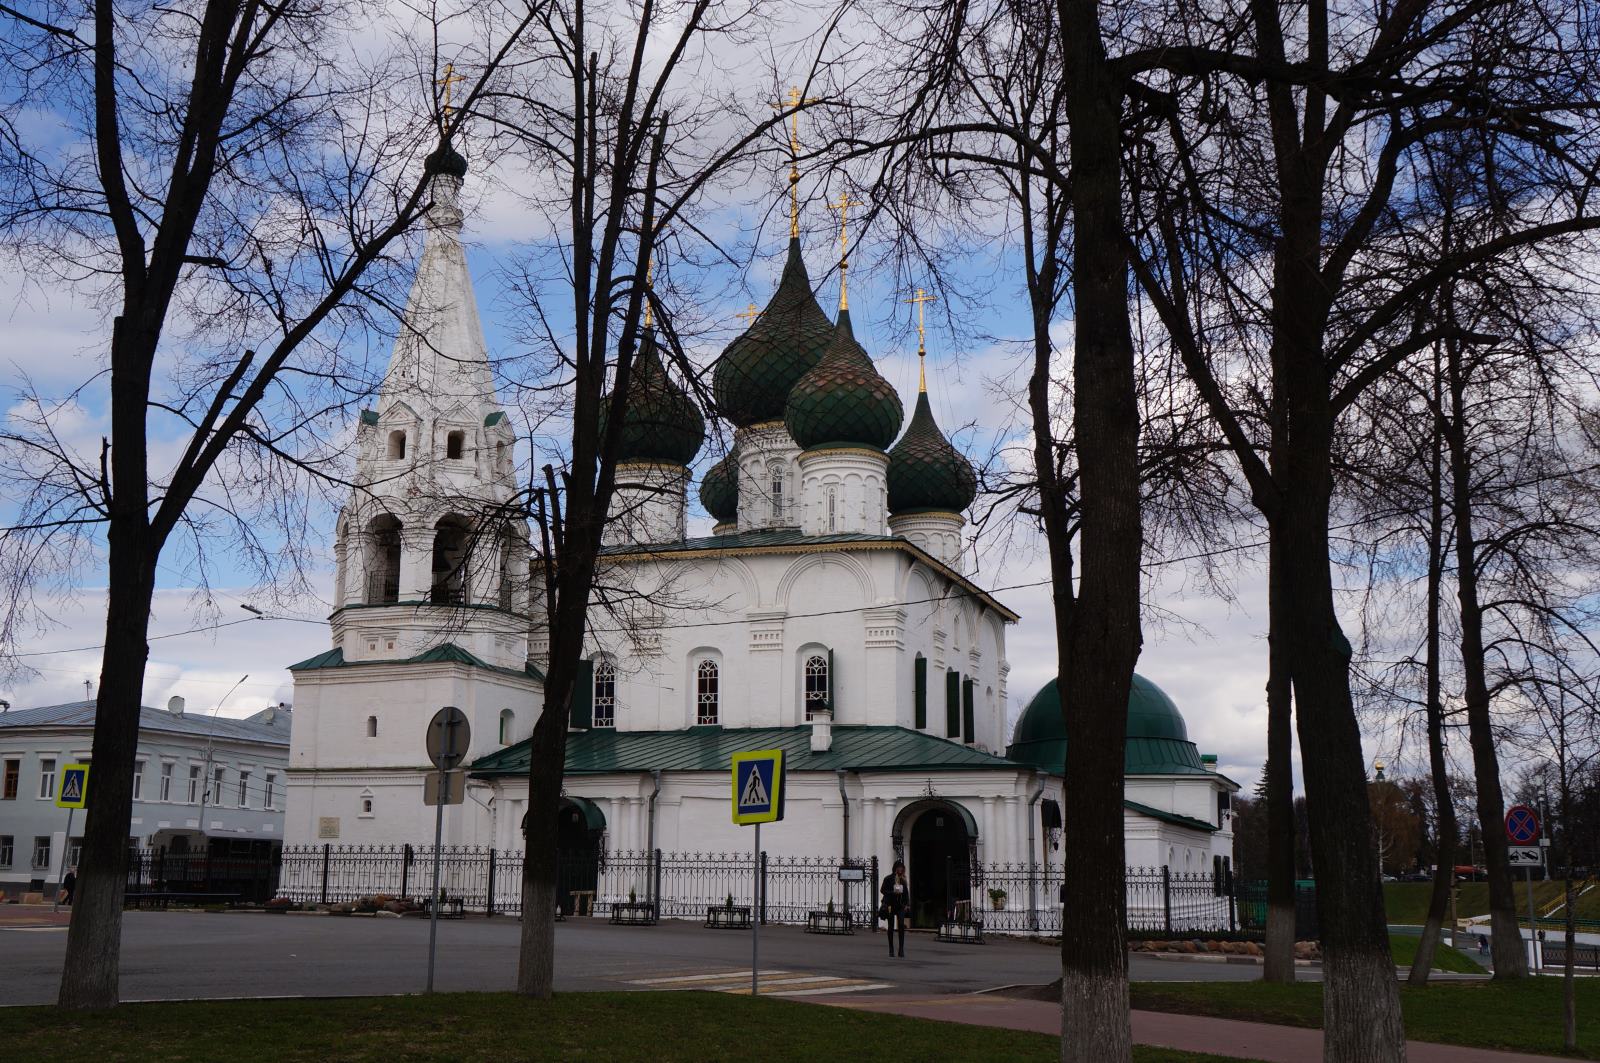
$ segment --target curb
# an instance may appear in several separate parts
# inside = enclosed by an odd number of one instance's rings
[[[1245,955],[1234,955],[1215,953],[1173,953],[1129,952],[1130,958],[1143,957],[1170,962],[1188,962],[1244,964],[1261,966],[1264,962],[1263,958]],[[1318,961],[1296,958],[1293,963],[1298,967],[1318,966]]]

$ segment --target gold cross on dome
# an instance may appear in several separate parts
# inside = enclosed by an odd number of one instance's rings
[[[848,212],[851,207],[864,205],[861,201],[855,200],[846,193],[841,195],[837,201],[827,204],[832,209],[838,210],[840,215],[840,253],[841,287],[839,309],[844,310],[848,309],[847,292],[848,248]]]
[[[926,293],[925,289],[918,287],[914,296],[904,301],[917,306],[917,328],[919,340],[918,354],[919,358],[919,393],[926,393],[925,359],[926,358],[924,309],[926,303],[937,301],[937,296]]]
[[[449,117],[453,110],[451,102],[453,85],[467,81],[467,77],[454,73],[453,63],[448,62],[444,65],[443,76],[435,80],[435,84],[442,87],[441,118],[442,124],[447,124]]]
[[[789,180],[791,188],[791,219],[790,236],[794,238],[799,236],[798,215],[799,211],[798,194],[798,184],[800,177],[798,166],[798,156],[800,152],[798,133],[798,124],[799,112],[805,105],[823,102],[823,98],[805,97],[799,87],[791,87],[786,94],[786,99],[772,104],[773,109],[780,111],[792,109],[789,131],[789,143],[791,154],[791,164],[789,172]]]
[[[760,316],[761,312],[752,301],[746,310],[738,312],[735,316],[741,319],[752,321]]]

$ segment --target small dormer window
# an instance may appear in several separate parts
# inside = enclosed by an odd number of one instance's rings
[[[406,455],[406,433],[402,430],[390,431],[388,438],[387,456],[391,460],[403,460]]]
[[[464,450],[465,432],[457,430],[448,432],[446,440],[446,457],[450,460],[458,460],[462,458]]]

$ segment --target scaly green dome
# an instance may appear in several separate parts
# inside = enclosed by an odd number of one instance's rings
[[[729,524],[737,522],[739,456],[737,447],[732,447],[724,458],[713,465],[704,475],[699,492],[700,501],[707,512],[720,524]]]
[[[714,370],[713,393],[719,412],[739,427],[784,419],[786,399],[795,383],[820,360],[835,328],[814,297],[797,238],[791,238],[786,262],[775,294],[757,319],[725,349]]]
[[[617,455],[617,462],[646,462],[687,466],[693,459],[704,441],[705,427],[703,416],[685,390],[670,379],[661,360],[654,331],[647,329],[634,363],[626,414]],[[601,404],[600,430],[604,436],[611,399],[608,394]]]
[[[891,514],[937,511],[962,512],[976,499],[977,481],[971,464],[940,431],[934,419],[926,392],[921,391],[908,429],[891,451],[887,475],[888,506]]]
[[[1156,684],[1135,673],[1129,699],[1126,732],[1125,771],[1129,774],[1209,774],[1194,743],[1188,739],[1186,724],[1176,705]],[[1030,701],[1018,721],[1006,753],[1007,758],[1035,765],[1057,774],[1063,770],[1067,743],[1057,679],[1052,678]]]
[[[820,360],[794,386],[788,397],[785,420],[790,436],[804,449],[834,446],[864,446],[884,450],[894,441],[903,418],[900,400],[892,386],[876,370],[869,356],[854,338],[848,310],[841,310],[834,336]]]
[[[424,159],[424,171],[430,175],[447,174],[460,178],[464,177],[468,170],[467,160],[447,141]]]

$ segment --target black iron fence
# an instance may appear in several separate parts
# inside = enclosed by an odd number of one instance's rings
[[[224,900],[261,904],[276,895],[278,888],[278,866],[273,854],[218,855],[207,852],[172,853],[160,848],[129,849],[126,892],[131,895],[187,894],[193,900],[202,900],[208,895]]]
[[[707,907],[729,903],[751,907],[757,919],[770,923],[803,923],[810,911],[849,912],[855,925],[871,925],[875,920],[880,869],[875,858],[845,862],[836,858],[740,853],[692,853],[588,850],[560,853],[558,864],[558,902],[563,912],[608,915],[616,903],[632,901],[653,902],[660,917],[704,919]],[[431,846],[318,846],[285,847],[277,869],[276,894],[301,903],[331,904],[352,902],[377,894],[421,900],[430,889],[434,852]],[[1182,872],[1162,867],[1126,869],[1128,931],[1161,935],[1207,932],[1259,933],[1264,927],[1264,906],[1251,901],[1253,884],[1237,883],[1228,875]],[[1022,863],[980,865],[964,876],[965,896],[953,898],[951,915],[968,915],[994,932],[1060,932],[1062,866]],[[468,910],[493,915],[521,914],[522,851],[447,845],[439,851],[441,890]],[[846,862],[860,869],[861,881],[840,881],[839,869]]]

